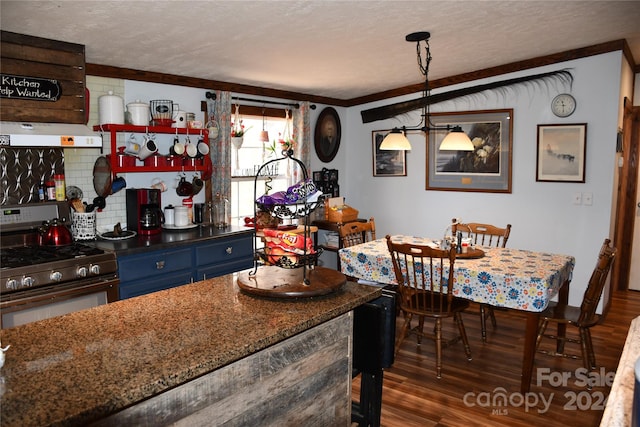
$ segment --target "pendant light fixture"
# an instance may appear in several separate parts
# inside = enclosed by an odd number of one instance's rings
[[[445,126],[437,127],[431,124],[430,117],[429,102],[426,102],[422,109],[422,115],[421,126],[409,128],[405,126],[401,128],[394,128],[383,140],[380,146],[380,150],[411,150],[411,145],[406,136],[406,131],[415,131],[426,132],[443,130],[450,131],[443,140],[437,150],[473,151],[474,147],[469,137],[465,134],[460,126]],[[419,68],[425,79],[424,94],[426,100],[430,95],[430,90],[428,77],[429,65],[432,58],[430,52],[429,42],[430,32],[414,32],[405,37],[406,41],[416,43],[416,49]],[[421,51],[421,43],[424,43],[425,49],[425,57],[423,61]]]

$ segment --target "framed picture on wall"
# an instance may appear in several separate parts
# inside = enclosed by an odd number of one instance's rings
[[[380,130],[372,132],[372,141],[373,145],[372,149],[373,157],[373,177],[396,176],[407,176],[406,163],[406,151],[402,150],[381,150],[380,146],[383,140],[390,130]]]
[[[494,110],[431,114],[430,120],[435,127],[460,126],[471,140],[474,146],[473,151],[461,151],[439,150],[440,145],[447,134],[448,130],[431,130],[428,134],[426,189],[471,192],[511,193],[512,161],[512,143],[513,109]]]
[[[314,145],[316,154],[321,161],[327,163],[332,161],[335,157],[339,149],[341,137],[341,123],[337,111],[331,107],[326,107],[320,114],[316,124],[314,136]]]
[[[537,156],[536,181],[557,182],[568,182],[585,183],[586,143],[587,123],[579,124],[549,124],[537,126]]]

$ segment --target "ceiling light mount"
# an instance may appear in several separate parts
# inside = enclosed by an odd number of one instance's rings
[[[430,90],[428,77],[429,67],[432,58],[430,53],[429,40],[431,36],[430,32],[425,31],[409,33],[405,38],[406,41],[416,43],[416,52],[419,68],[425,79],[424,88],[424,96],[425,102],[422,108],[421,122],[419,126],[410,128],[405,126],[400,129],[396,127],[385,137],[379,148],[383,150],[410,150],[411,146],[406,136],[406,131],[415,131],[426,132],[440,130],[451,131],[445,136],[438,150],[473,151],[474,149],[473,144],[469,138],[462,130],[460,126],[446,126],[436,127],[431,123],[428,97],[430,96]],[[422,55],[421,47],[424,43],[424,58]]]
[[[407,35],[406,34],[405,40],[408,42],[413,42],[428,41],[430,37],[430,32],[424,31],[420,31],[422,32],[414,32]]]

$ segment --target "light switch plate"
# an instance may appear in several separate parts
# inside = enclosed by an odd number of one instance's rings
[[[578,192],[573,194],[573,203],[574,205],[578,205],[582,204],[582,193]]]
[[[591,206],[593,203],[593,194],[591,193],[582,193],[582,203],[585,205]]]

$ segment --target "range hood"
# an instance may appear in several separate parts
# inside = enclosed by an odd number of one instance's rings
[[[0,122],[0,146],[5,147],[50,147],[73,148],[102,148],[102,139],[100,135],[92,130],[87,126],[80,124],[47,123],[29,122]]]

